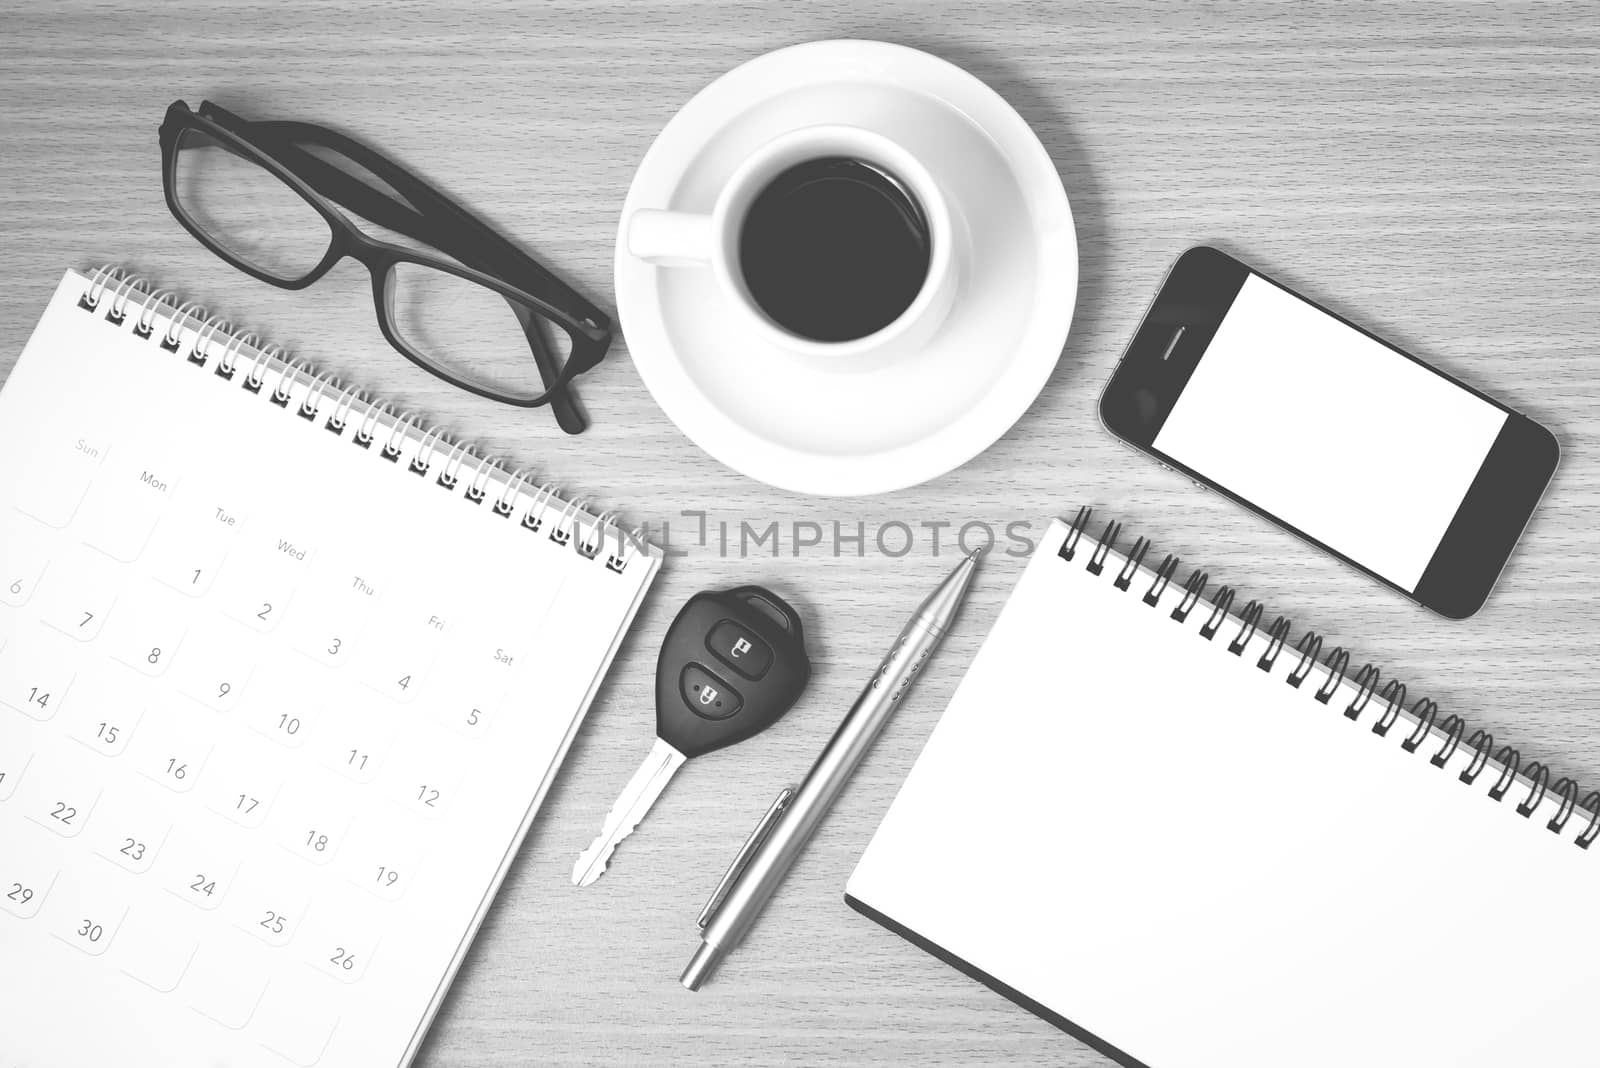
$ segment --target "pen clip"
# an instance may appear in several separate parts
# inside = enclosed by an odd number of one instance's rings
[[[769,835],[794,794],[794,787],[784,787],[740,849],[708,899],[696,921],[697,927],[703,930],[710,922],[719,907],[728,889],[744,870],[752,856]]]

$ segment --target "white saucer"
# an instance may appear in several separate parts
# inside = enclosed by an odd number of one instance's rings
[[[629,255],[619,239],[614,278],[622,328],[642,380],[670,419],[705,451],[741,474],[808,495],[863,495],[916,485],[963,464],[998,439],[1030,406],[1059,358],[1070,326],[1077,288],[1077,248],[1070,207],[1054,164],[1028,125],[996,92],[958,67],[912,48],[868,41],[824,41],[777,50],[738,66],[702,90],[664,127],[642,162],[623,207],[623,219],[641,207],[708,212],[728,174],[751,152],[779,134],[811,125],[843,122],[880,132],[915,153],[946,193],[963,239],[961,288],[945,324],[922,351],[887,364],[865,365],[802,359],[735,327],[709,270],[654,267]]]

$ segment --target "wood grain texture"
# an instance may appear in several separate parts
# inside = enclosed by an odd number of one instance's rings
[[[432,1033],[420,1062],[429,1066],[546,1063],[1105,1063],[1102,1058],[846,910],[844,881],[1023,564],[1004,543],[984,569],[966,615],[742,951],[698,997],[677,987],[702,899],[778,786],[801,776],[906,614],[952,563],[948,528],[936,559],[924,523],[1033,522],[1091,503],[1329,637],[1563,773],[1600,786],[1600,452],[1600,386],[1594,340],[1600,267],[1600,7],[1593,3],[1047,3],[1030,0],[694,4],[671,0],[445,4],[67,0],[0,9],[1,370],[8,370],[64,266],[126,261],[349,379],[394,395],[501,454],[670,532],[676,550]],[[568,439],[543,414],[508,410],[448,389],[396,358],[375,332],[365,279],[347,265],[306,294],[284,294],[230,271],[180,230],[162,203],[155,127],[172,98],[211,98],[250,117],[301,117],[343,126],[437,181],[607,305],[615,218],[634,170],[658,129],[693,92],[736,63],[781,45],[844,35],[900,41],[951,59],[997,87],[1035,128],[1059,167],[1077,218],[1082,274],[1075,325],[1057,370],[1032,410],[996,445],[962,469],[917,489],[859,501],[809,500],[754,484],[705,457],[659,413],[621,346],[580,388],[595,428]],[[1097,425],[1096,395],[1168,263],[1184,246],[1214,242],[1554,427],[1566,450],[1559,476],[1487,609],[1465,624],[1435,618],[1118,445]],[[570,887],[570,864],[649,745],[654,651],[675,608],[696,588],[760,581],[793,596],[808,621],[817,673],[804,704],[767,735],[689,766],[595,888]],[[823,547],[739,555],[739,524],[822,523]],[[898,519],[918,531],[910,553],[894,559],[872,549],[873,531]],[[1358,498],[1361,476],[1307,457],[1305,476]],[[831,554],[832,523],[868,531],[867,553]],[[1516,945],[1516,915],[1482,917],[1495,944]],[[705,511],[710,544],[698,544],[683,509]]]

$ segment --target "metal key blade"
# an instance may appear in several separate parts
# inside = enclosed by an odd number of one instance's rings
[[[610,857],[620,842],[633,832],[679,768],[685,763],[687,758],[670,744],[658,738],[644,761],[632,777],[608,813],[600,834],[579,856],[573,870],[572,881],[575,886],[587,886],[596,881],[605,870]]]

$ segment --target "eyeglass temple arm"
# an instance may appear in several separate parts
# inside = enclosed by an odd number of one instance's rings
[[[384,227],[428,243],[470,265],[505,275],[564,310],[594,321],[596,325],[609,329],[609,319],[569,286],[467,210],[376,151],[341,134],[315,124],[290,121],[244,122],[250,134],[270,142],[282,161],[321,193]],[[400,203],[381,190],[304,150],[307,143],[335,150],[388,183],[416,209]],[[461,229],[471,233],[471,241],[462,241]]]
[[[574,351],[558,371],[550,348],[547,329],[531,311],[523,305],[512,303],[510,308],[519,321],[541,376],[548,389],[548,404],[560,428],[569,434],[580,434],[589,426],[588,421],[571,386],[574,375],[595,362],[581,363],[576,352],[577,347],[586,343],[585,339],[575,336],[573,340]]]

